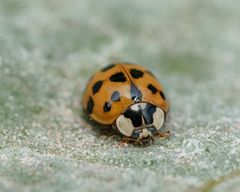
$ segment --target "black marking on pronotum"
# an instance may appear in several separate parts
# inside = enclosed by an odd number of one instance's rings
[[[130,72],[131,76],[136,79],[143,77],[144,73],[141,71],[137,69],[131,69]]]
[[[112,75],[111,75],[109,79],[111,80],[109,81],[116,82],[125,82],[126,80],[126,78],[124,74],[125,73],[119,72],[117,73],[116,73]]]
[[[164,99],[162,100],[166,100],[166,98],[163,92],[162,91],[158,92],[160,93],[160,96]]]
[[[139,127],[143,124],[142,123],[141,111],[135,111],[131,109],[129,109],[125,112],[124,113],[123,115],[125,115],[123,116],[130,119],[134,127]]]
[[[149,84],[147,88],[154,94],[156,94],[158,90],[157,89],[156,87],[151,84]]]
[[[104,81],[99,80],[101,81],[98,81],[93,85],[92,90],[93,95],[94,94],[98,92],[102,86],[103,82]]]
[[[155,113],[156,109],[157,108],[153,105],[149,104],[148,103],[144,109],[142,109],[142,113],[144,120],[145,123],[148,124],[152,124],[153,122],[153,114]]]
[[[94,102],[92,98],[93,97],[89,97],[89,99],[87,103],[87,111],[90,115],[92,113],[94,106]]]
[[[107,102],[105,102],[103,108],[104,112],[109,112],[110,111],[112,106],[111,103]]]
[[[140,102],[142,99],[142,93],[135,85],[131,84],[130,87],[130,91],[131,99],[135,102]]]
[[[102,72],[104,72],[114,67],[116,65],[112,63],[113,64],[109,64],[101,69]]]
[[[120,101],[120,93],[118,91],[114,91],[111,97],[111,100],[114,101]]]

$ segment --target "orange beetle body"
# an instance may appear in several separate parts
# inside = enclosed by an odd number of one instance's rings
[[[94,74],[89,81],[86,87],[83,97],[82,104],[85,111],[90,117],[92,119],[98,123],[105,125],[115,125],[117,118],[133,105],[139,103],[146,103],[152,106],[154,106],[160,109],[164,112],[164,121],[166,113],[169,111],[169,104],[165,97],[162,86],[151,72],[141,66],[128,63],[115,63],[107,66],[102,69]],[[143,115],[142,120],[147,121],[145,117]],[[130,119],[136,119],[136,116]],[[138,108],[142,108],[139,105]]]

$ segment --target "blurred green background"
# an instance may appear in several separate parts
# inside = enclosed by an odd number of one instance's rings
[[[0,192],[39,191],[51,192],[56,191],[150,191],[179,192],[188,191],[193,192],[204,191],[236,192],[240,191],[240,101],[240,67],[239,63],[240,55],[240,1],[210,0],[195,1],[189,0],[156,1],[124,0],[67,0],[0,0]],[[171,111],[165,128],[173,133],[168,140],[157,140],[149,147],[138,147],[130,145],[123,147],[118,146],[119,138],[109,137],[101,133],[98,127],[91,124],[81,111],[80,100],[86,83],[91,74],[108,63],[118,60],[140,64],[152,70],[165,87],[166,93],[171,103]]]

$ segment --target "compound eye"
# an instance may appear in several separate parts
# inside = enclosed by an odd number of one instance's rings
[[[152,135],[156,135],[158,131],[157,130],[155,127],[150,127],[146,129],[151,132]]]
[[[141,132],[141,130],[134,130],[131,137],[134,139],[138,139]]]

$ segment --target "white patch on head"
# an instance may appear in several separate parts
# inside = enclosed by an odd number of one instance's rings
[[[152,134],[152,133],[146,129],[145,128],[141,131],[143,132],[140,132],[138,139],[140,139],[140,140],[144,138],[146,138],[153,135]]]
[[[147,137],[151,135],[151,131],[150,133],[147,129],[143,129],[142,131],[142,135],[143,137]]]
[[[163,110],[157,107],[156,106],[156,110],[154,114],[153,115],[153,124],[156,129],[159,130],[162,126],[164,122],[164,114]]]
[[[120,133],[124,135],[125,136],[129,137],[131,136],[134,129],[134,125],[133,127],[132,122],[129,118],[125,118],[124,115],[120,115],[117,119],[116,122],[116,126]]]

